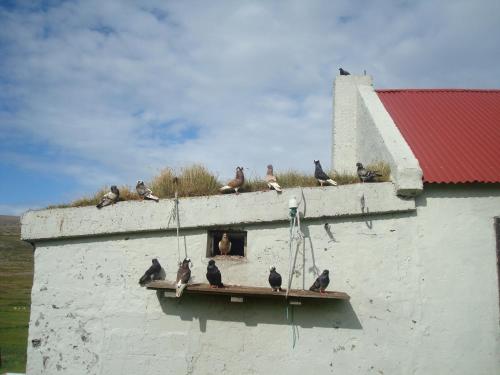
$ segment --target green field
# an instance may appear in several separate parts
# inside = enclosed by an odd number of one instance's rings
[[[9,372],[25,372],[28,329],[30,309],[30,297],[33,275],[33,252],[30,245],[19,240],[20,230],[18,219],[13,217],[0,216],[0,342],[1,360],[0,373]]]

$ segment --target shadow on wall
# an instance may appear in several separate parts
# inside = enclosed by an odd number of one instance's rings
[[[230,303],[227,296],[183,295],[181,299],[163,297],[162,291],[156,291],[163,312],[170,316],[177,316],[184,321],[191,321],[198,319],[201,332],[206,332],[208,320],[218,321],[241,322],[250,327],[261,324],[288,325],[298,326],[304,328],[322,327],[323,328],[362,329],[361,324],[354,311],[349,301],[339,300],[304,301],[301,306],[288,306],[289,321],[287,317],[287,305],[280,301],[264,299],[245,299],[245,303]]]

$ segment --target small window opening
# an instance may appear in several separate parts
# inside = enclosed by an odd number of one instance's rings
[[[247,231],[229,230],[219,230],[212,230],[208,231],[207,240],[207,257],[212,257],[216,256],[223,255],[219,248],[219,243],[222,239],[225,232],[228,237],[229,242],[231,243],[231,247],[230,252],[226,255],[231,256],[245,256],[246,252],[247,240]]]

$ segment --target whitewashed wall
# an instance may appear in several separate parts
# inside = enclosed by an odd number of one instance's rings
[[[304,251],[300,253],[293,287],[310,287],[318,270],[331,269],[331,290],[345,291],[352,296],[350,302],[308,303],[288,311],[293,318],[287,321],[285,305],[279,302],[256,299],[233,305],[227,299],[184,295],[181,300],[165,299],[155,292],[141,287],[136,283],[154,256],[165,266],[168,280],[174,280],[177,267],[177,241],[172,227],[161,222],[170,212],[171,202],[127,202],[99,211],[89,208],[53,210],[30,212],[23,217],[23,237],[36,243],[34,280],[28,351],[28,374],[267,374],[335,373],[348,374],[493,374],[499,371],[499,316],[493,224],[493,216],[500,214],[500,189],[429,189],[415,201],[398,198],[391,183],[304,189],[306,211],[302,229],[306,235]],[[193,280],[205,281],[207,229],[233,223],[231,217],[238,214],[243,224],[234,227],[248,231],[247,259],[218,261],[225,282],[246,285],[267,286],[268,266],[273,263],[285,277],[288,260],[288,230],[286,202],[290,196],[301,194],[298,190],[289,190],[279,197],[273,192],[181,200],[183,222],[200,220],[204,225],[182,230],[187,250],[194,263]],[[232,205],[231,213],[220,215],[226,198]],[[365,196],[365,215],[361,211],[360,196]],[[324,230],[324,222],[330,223],[332,237]],[[103,219],[100,235],[95,223]],[[30,341],[40,339],[40,346],[34,347]]]

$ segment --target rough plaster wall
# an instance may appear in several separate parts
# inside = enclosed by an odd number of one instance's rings
[[[41,339],[40,348],[29,347],[28,374],[50,373],[133,374],[140,372],[181,374],[240,373],[297,373],[305,371],[352,369],[352,373],[366,373],[371,367],[394,371],[402,365],[389,360],[389,351],[405,362],[412,356],[407,347],[394,344],[408,341],[412,334],[411,317],[414,313],[415,279],[411,269],[412,246],[400,251],[398,244],[402,238],[411,237],[412,226],[402,225],[415,219],[409,212],[403,220],[387,215],[365,222],[362,218],[330,222],[333,240],[326,232],[321,221],[303,223],[306,236],[304,259],[300,253],[293,287],[309,287],[318,271],[328,267],[332,272],[331,289],[349,292],[356,303],[310,304],[294,308],[294,326],[287,323],[285,305],[273,301],[257,300],[233,305],[226,300],[186,296],[181,301],[159,298],[156,292],[139,287],[137,281],[153,256],[158,256],[166,269],[167,279],[175,279],[177,258],[176,241],[172,235],[157,234],[149,236],[112,237],[92,240],[48,242],[37,246],[30,339]],[[248,258],[244,261],[217,261],[226,283],[267,286],[268,266],[274,263],[285,277],[288,258],[288,227],[284,225],[244,227],[248,232]],[[204,281],[207,261],[205,257],[206,235],[204,231],[186,232],[187,249],[194,262],[193,281]],[[298,336],[293,349],[293,328]]]
[[[331,289],[351,294],[351,302],[308,304],[293,308],[293,322],[287,321],[285,305],[275,301],[249,300],[242,304],[230,304],[227,299],[185,295],[180,301],[165,298],[136,284],[154,256],[159,257],[169,281],[174,279],[177,267],[177,241],[173,233],[122,235],[73,240],[44,241],[37,244],[28,351],[28,374],[135,374],[139,373],[186,374],[263,374],[338,373],[361,374],[493,374],[499,371],[499,316],[492,216],[499,214],[500,196],[498,190],[451,190],[430,188],[419,200],[418,211],[360,217],[305,220],[303,224],[305,247],[299,254],[293,286],[307,288],[324,267],[332,271]],[[248,257],[243,261],[217,261],[225,283],[267,286],[268,265],[274,264],[285,278],[288,259],[288,228],[286,223],[239,226],[248,232]],[[185,230],[186,247],[194,263],[193,281],[204,281],[206,269],[206,230]],[[326,221],[331,225],[331,237],[323,228]],[[33,347],[31,339],[41,339],[41,346]]]
[[[422,302],[424,306],[418,325],[418,349],[414,360],[417,374],[500,374],[500,325],[497,273],[493,218],[500,215],[500,186],[498,185],[452,186],[441,187],[434,185],[426,186],[424,196],[417,198],[418,210],[418,268],[422,269],[421,288]]]

